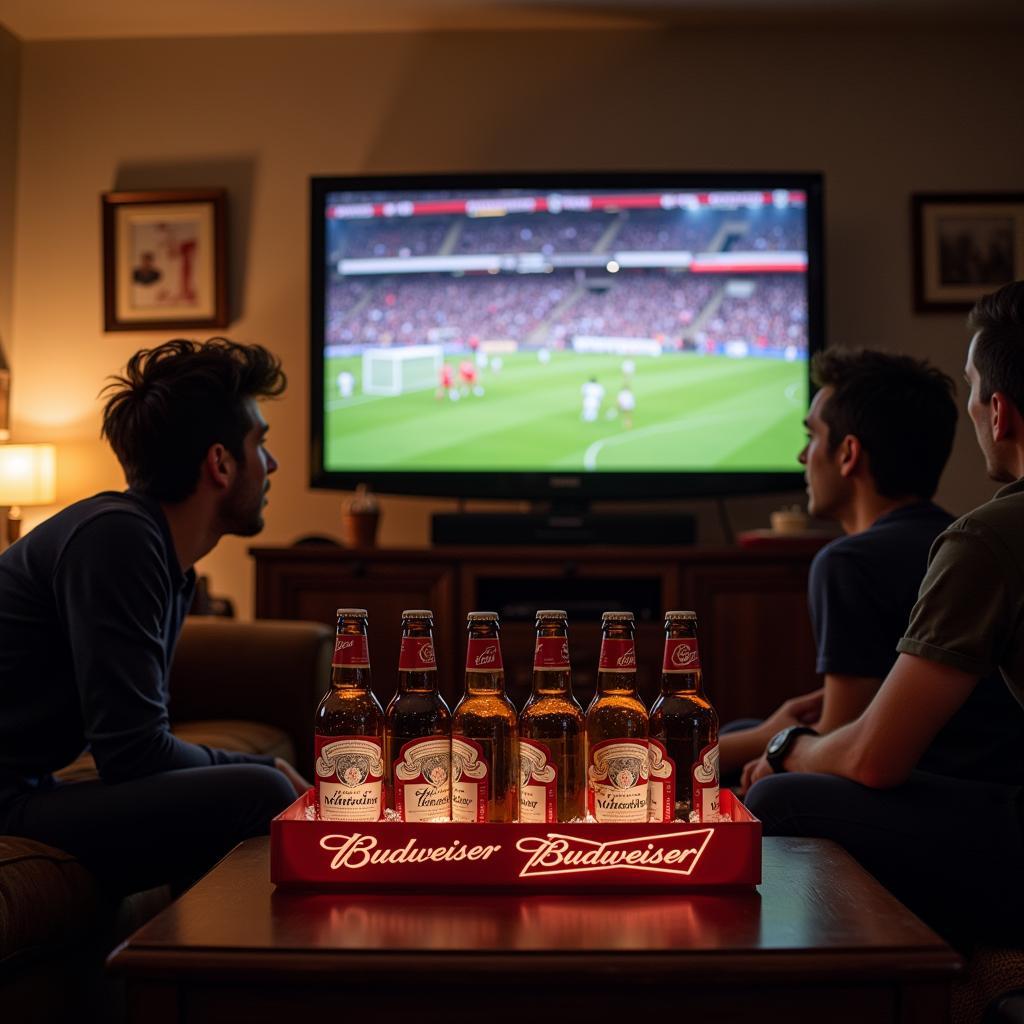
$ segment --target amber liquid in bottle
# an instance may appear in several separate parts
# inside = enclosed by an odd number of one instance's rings
[[[694,612],[666,612],[665,625],[666,640],[660,694],[651,709],[650,732],[652,762],[650,784],[652,821],[717,821],[719,805],[718,716],[704,693],[697,637],[697,618]]]
[[[381,820],[384,808],[384,713],[372,690],[367,635],[367,614],[365,609],[339,609],[330,685],[315,714],[314,738],[315,772],[318,813],[325,820],[354,821]]]
[[[536,636],[532,692],[519,716],[520,758],[520,822],[562,822],[584,818],[586,803],[585,722],[583,712],[572,691],[566,616],[564,611],[537,611]]]
[[[438,692],[436,658],[433,640],[433,613],[428,610],[408,610],[403,612],[397,690],[386,710],[385,744],[387,779],[387,806],[398,813],[403,821],[442,821],[451,819],[451,714],[445,701]]]
[[[628,612],[605,612],[602,618],[602,642],[596,692],[586,714],[586,732],[588,809],[599,822],[646,822],[648,818],[648,789],[650,758],[648,740],[648,713],[636,690],[635,626],[633,614]]]
[[[506,694],[497,614],[492,612],[469,613],[465,693],[453,712],[452,723],[452,816],[455,821],[513,822],[518,818],[518,784],[519,768],[517,714]]]

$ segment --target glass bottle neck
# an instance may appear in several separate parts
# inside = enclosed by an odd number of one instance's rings
[[[505,682],[503,672],[466,672],[465,690],[467,694],[499,694],[504,692]]]
[[[371,676],[369,668],[356,668],[340,666],[332,667],[331,686],[333,690],[369,690],[371,686]]]
[[[636,673],[601,671],[598,674],[596,691],[598,695],[611,695],[636,694],[637,680]]]
[[[702,695],[702,676],[700,672],[685,672],[683,673],[663,673],[661,680],[661,692],[665,695],[677,694]]]
[[[425,694],[437,691],[437,671],[426,671],[422,672],[410,671],[400,671],[398,682],[398,693],[418,693]]]
[[[542,671],[534,669],[531,693],[535,696],[572,696],[571,674],[569,670],[549,671]]]

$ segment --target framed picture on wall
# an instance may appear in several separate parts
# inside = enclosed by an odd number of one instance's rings
[[[979,297],[1024,276],[1024,194],[915,194],[911,200],[914,261],[914,308],[919,312],[968,311]]]
[[[101,198],[103,234],[104,322],[106,331],[222,327],[228,323],[227,279],[226,191],[222,189],[150,191],[104,193]]]

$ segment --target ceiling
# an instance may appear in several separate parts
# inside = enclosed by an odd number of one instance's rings
[[[349,32],[525,28],[604,28],[667,25],[732,25],[743,26],[900,23],[921,26],[1010,24],[1024,27],[1024,3],[1019,0],[0,0],[0,25],[24,41],[142,37],[338,33]]]

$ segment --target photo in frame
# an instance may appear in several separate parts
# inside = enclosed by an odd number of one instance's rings
[[[224,189],[109,192],[101,196],[104,276],[104,323],[106,331],[222,327],[228,324],[227,277],[227,197]]]
[[[914,259],[914,307],[917,312],[967,312],[980,297],[1024,276],[1024,194],[917,194],[912,196],[911,204]]]

